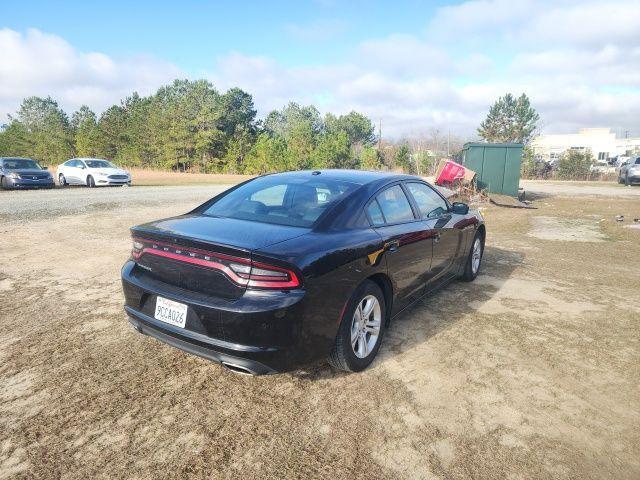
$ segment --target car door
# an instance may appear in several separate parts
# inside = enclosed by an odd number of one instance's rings
[[[406,183],[406,187],[420,214],[425,227],[433,241],[431,267],[425,279],[426,284],[437,280],[449,272],[462,250],[464,237],[462,231],[455,226],[456,215],[451,212],[448,202],[434,189],[426,183],[410,181]]]
[[[80,169],[77,167],[78,161],[74,159],[67,162],[64,165],[63,173],[66,179],[67,183],[71,184],[75,184],[79,183],[79,173],[78,173]]]
[[[396,294],[396,299],[392,313],[396,313],[417,298],[422,293],[424,282],[424,274],[429,271],[431,262],[432,246],[428,231],[411,204],[402,185],[398,183],[385,188],[370,201],[367,207],[367,214],[373,227],[382,238],[384,245],[384,260]]]
[[[88,174],[88,167],[83,160],[76,160],[77,170],[77,175],[78,183],[82,185],[86,185],[86,182]]]

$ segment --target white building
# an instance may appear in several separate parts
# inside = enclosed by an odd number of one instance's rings
[[[612,157],[634,153],[640,150],[640,138],[619,138],[608,128],[584,128],[575,134],[547,134],[538,136],[532,141],[531,145],[537,158],[547,161],[554,161],[563,153],[570,149],[582,151],[590,151],[595,160],[606,160]]]

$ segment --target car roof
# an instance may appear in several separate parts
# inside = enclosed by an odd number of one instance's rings
[[[292,171],[272,174],[270,175],[297,178],[305,178],[310,176],[314,176],[319,180],[324,179],[342,181],[356,184],[363,185],[382,180],[390,181],[395,180],[410,179],[414,179],[422,180],[418,177],[407,175],[399,174],[392,172],[343,169],[321,169],[319,170],[312,170]]]

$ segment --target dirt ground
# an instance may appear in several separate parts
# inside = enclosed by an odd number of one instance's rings
[[[186,211],[219,191],[220,187],[193,186],[176,189],[165,187],[133,187],[128,190],[0,193],[0,478],[367,478],[461,479],[465,478],[640,479],[640,231],[625,227],[640,215],[640,199],[621,188],[616,196],[537,192],[533,211],[487,206],[488,241],[481,274],[473,284],[455,283],[431,297],[422,300],[388,329],[378,360],[362,374],[338,374],[325,364],[290,374],[262,377],[243,377],[134,332],[124,317],[118,271],[130,252],[129,225]],[[622,213],[626,222],[613,220]]]

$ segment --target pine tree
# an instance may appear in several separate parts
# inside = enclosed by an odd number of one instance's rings
[[[519,143],[526,145],[530,142],[534,134],[539,116],[535,110],[531,107],[529,99],[524,93],[516,99],[512,94],[508,93],[504,97],[500,97],[490,109],[486,119],[483,121],[478,129],[478,134],[488,142]]]

